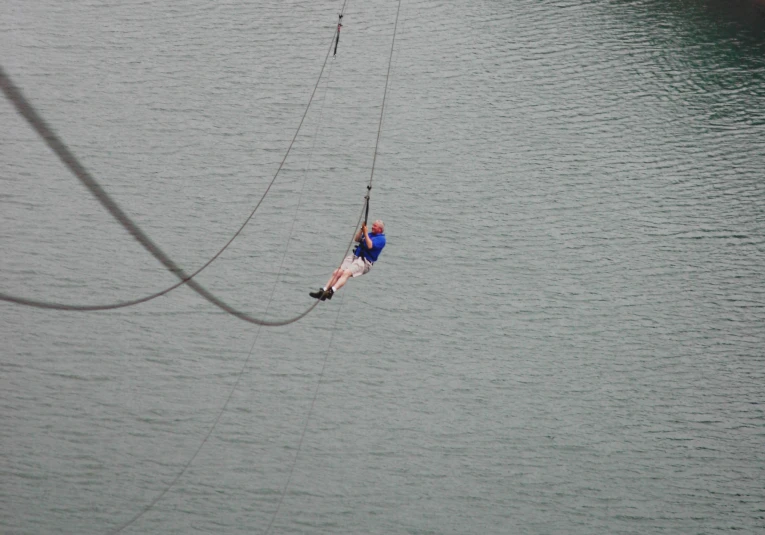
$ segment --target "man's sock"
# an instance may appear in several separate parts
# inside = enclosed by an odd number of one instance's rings
[[[333,292],[334,292],[338,290],[334,287],[336,286],[334,286],[331,288]]]

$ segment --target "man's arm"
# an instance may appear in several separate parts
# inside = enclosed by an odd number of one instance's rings
[[[371,250],[373,247],[373,243],[370,237],[369,236],[367,227],[366,223],[363,223],[360,232],[362,232],[364,236],[364,239],[367,250]]]

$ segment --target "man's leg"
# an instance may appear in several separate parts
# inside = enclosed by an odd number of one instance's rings
[[[333,273],[324,288],[327,289],[333,288],[331,287],[336,284],[343,274],[345,270],[341,269],[342,268],[337,268]]]
[[[309,292],[309,295],[314,298],[323,300],[326,298],[325,295],[330,288],[332,288],[332,285],[335,284],[342,274],[343,270],[341,268],[337,268],[332,274],[324,287],[319,290],[315,292]]]
[[[322,289],[316,292],[308,292],[311,297],[322,300],[331,299],[334,292],[342,288],[353,274],[355,270],[359,269],[359,265],[355,263],[360,261],[359,257],[347,256],[340,267],[335,270],[330,278]]]
[[[310,292],[311,297],[323,300],[331,299],[335,291],[338,290],[347,282],[348,278],[352,276],[352,271],[338,268],[329,280],[326,287],[317,292]]]
[[[352,272],[349,270],[345,270],[341,275],[335,282],[331,287],[336,291],[343,287],[348,280],[352,276]]]

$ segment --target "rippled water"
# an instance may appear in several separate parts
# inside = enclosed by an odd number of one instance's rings
[[[748,2],[657,0],[586,2],[487,1],[458,3],[417,0],[402,3],[369,217],[385,219],[389,245],[374,269],[292,327],[259,330],[219,311],[185,288],[137,307],[104,313],[54,312],[1,304],[0,529],[3,533],[109,533],[170,489],[123,533],[264,533],[273,520],[272,533],[435,533],[608,534],[759,532],[765,531],[765,181],[765,18]],[[318,76],[342,4],[298,2],[206,3],[193,0],[184,5],[138,2],[5,2],[0,10],[0,63],[98,180],[147,233],[187,270],[197,269],[225,243],[249,214],[282,161]],[[222,298],[259,317],[287,318],[311,305],[306,292],[324,282],[348,243],[369,181],[397,2],[348,2],[337,59],[331,59],[284,171],[245,232],[198,280]],[[149,294],[172,284],[174,279],[109,217],[5,101],[0,107],[0,269],[3,293],[67,303],[107,303]],[[241,379],[210,437],[195,456],[241,374]]]

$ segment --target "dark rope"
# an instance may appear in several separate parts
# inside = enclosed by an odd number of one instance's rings
[[[392,39],[385,85],[382,104],[377,136],[374,153],[370,178],[369,183],[367,187],[368,191],[368,196],[371,192],[372,184],[378,152],[378,148],[381,136],[383,121],[390,76],[393,55],[401,4],[401,0],[399,0],[394,26],[394,30]]]
[[[111,304],[99,305],[73,305],[36,300],[0,293],[0,299],[18,304],[47,309],[75,311],[93,311],[115,309],[143,303],[166,294],[182,285],[187,284],[203,297],[225,311],[251,323],[269,326],[285,325],[301,319],[315,307],[315,303],[301,314],[288,320],[274,321],[261,320],[235,310],[224,302],[218,299],[192,279],[220,256],[223,252],[239,235],[252,218],[277,178],[293,146],[306,117],[323,74],[335,36],[333,36],[318,78],[310,97],[308,104],[284,157],[266,190],[249,216],[234,235],[215,255],[196,271],[188,275],[178,266],[146,235],[139,228],[109,196],[52,130],[13,83],[0,65],[0,86],[8,99],[13,103],[17,110],[37,132],[68,168],[90,191],[103,206],[156,258],[179,278],[180,282],[161,291],[138,299]]]
[[[150,503],[146,505],[123,524],[111,531],[111,535],[119,533],[135,522],[153,508],[184,474],[196,458],[212,434],[227,408],[244,372],[247,368],[261,332],[261,327],[259,326],[250,350],[225,402],[207,433],[196,450],[180,471]],[[309,158],[309,163],[303,177],[303,182],[291,226],[289,236],[293,235],[295,224],[302,202],[302,196],[307,180],[307,175],[313,155],[326,100],[332,68],[331,65],[327,77],[327,82],[320,110],[320,116],[316,128]],[[279,279],[283,271],[289,248],[289,237],[283,254],[274,285],[266,307],[266,312],[270,309]]]
[[[399,0],[394,26],[394,30],[391,45],[385,85],[377,135],[372,164],[370,178],[367,187],[367,193],[365,197],[365,209],[364,224],[366,225],[368,221],[369,206],[373,179],[378,151],[381,135],[385,109],[390,77],[394,49],[401,5],[401,0]]]

